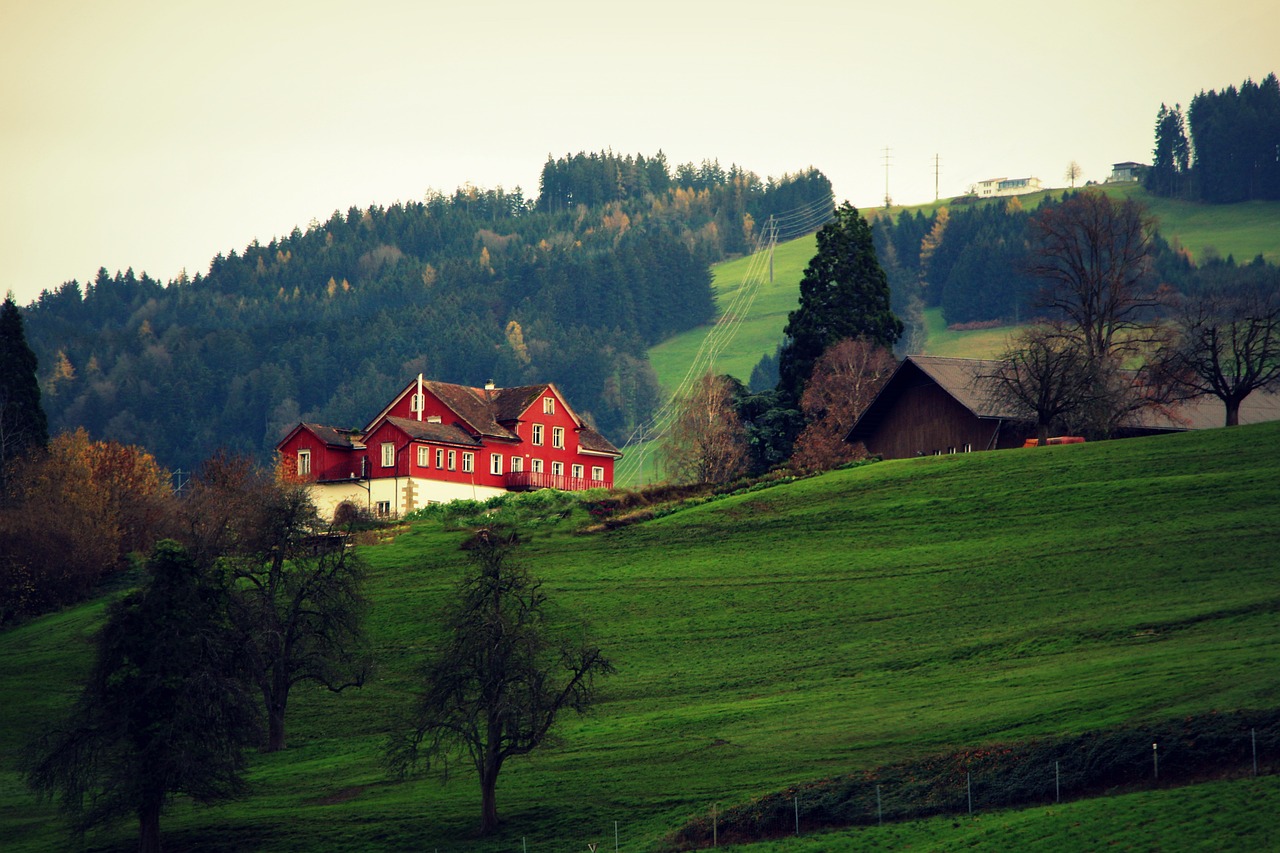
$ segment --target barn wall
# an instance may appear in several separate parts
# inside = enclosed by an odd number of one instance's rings
[[[902,458],[940,453],[975,451],[989,449],[999,422],[979,419],[934,383],[928,383],[902,389],[895,405],[889,407],[877,430],[866,442],[869,452],[887,458]],[[1000,446],[1009,446],[1012,440],[1002,433]]]

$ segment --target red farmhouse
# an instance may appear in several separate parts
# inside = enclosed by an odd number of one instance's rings
[[[421,375],[401,391],[363,430],[346,430],[310,423],[298,423],[277,446],[285,472],[311,484],[313,495],[321,511],[329,514],[346,501],[384,516],[405,514],[424,505],[460,499],[483,499],[506,492],[544,488],[576,490],[613,487],[614,462],[623,455],[609,441],[578,417],[552,383],[499,389],[490,384],[483,389],[424,380]]]

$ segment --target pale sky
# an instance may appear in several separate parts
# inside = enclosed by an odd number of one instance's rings
[[[463,183],[535,194],[546,157],[607,149],[622,154],[665,152],[671,165],[713,157],[768,177],[816,166],[832,180],[837,198],[874,208],[885,194],[884,148],[890,148],[889,191],[897,204],[934,199],[934,156],[941,158],[940,194],[951,197],[982,178],[1035,176],[1058,187],[1071,160],[1081,164],[1084,179],[1104,180],[1113,162],[1150,160],[1157,109],[1280,70],[1280,9],[1274,0],[1077,0],[1073,3],[825,0],[612,3],[599,0],[284,2],[149,0],[0,0],[0,293],[13,289],[21,305],[68,280],[91,281],[97,269],[145,271],[162,281],[208,269],[212,256],[288,233],[341,209],[422,199],[430,189],[450,193]]]

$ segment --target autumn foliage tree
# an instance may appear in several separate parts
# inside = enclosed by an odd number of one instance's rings
[[[844,441],[857,419],[870,403],[897,366],[891,351],[863,339],[844,339],[829,347],[818,360],[801,400],[806,425],[796,442],[790,465],[801,470],[826,470],[865,455],[865,449]]]
[[[0,552],[0,622],[41,612],[84,598],[106,577],[126,567],[130,553],[147,552],[168,527],[171,493],[168,476],[149,453],[138,447],[90,439],[83,429],[53,437],[45,454],[28,457],[16,466],[8,505],[0,510],[0,537],[6,544]]]

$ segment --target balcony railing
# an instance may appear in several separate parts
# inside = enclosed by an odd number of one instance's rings
[[[509,490],[529,490],[547,488],[568,491],[573,491],[611,487],[610,483],[604,480],[530,472],[511,472],[506,475],[506,485]]]

